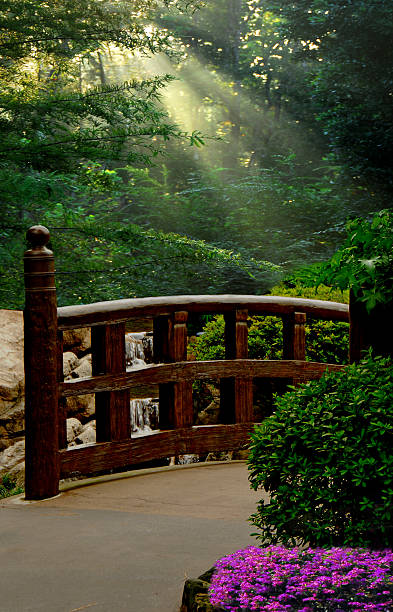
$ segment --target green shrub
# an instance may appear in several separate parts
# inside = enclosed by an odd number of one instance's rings
[[[313,320],[308,319],[306,326],[306,359],[310,361],[318,361],[326,363],[339,363],[343,364],[348,362],[348,324],[340,322]],[[280,318],[267,316],[268,317],[251,317],[249,323],[249,359],[282,359],[282,322]],[[221,315],[216,317],[203,328],[204,333],[193,342],[191,349],[197,360],[225,359],[224,334],[224,319]],[[289,288],[282,285],[272,289],[270,294],[294,297],[304,297],[324,300],[347,301],[349,296],[338,291],[333,292],[327,287],[322,286],[317,289],[305,288],[299,285]]]
[[[265,544],[282,543],[286,545],[305,544],[327,547],[339,545],[380,547],[393,546],[393,365],[387,358],[369,356],[359,364],[353,364],[341,372],[328,373],[319,380],[307,383],[277,399],[275,412],[256,428],[252,438],[249,465],[251,486],[255,489],[262,488],[271,493],[270,503],[259,502],[257,511],[250,519],[260,531],[256,536]]]
[[[8,474],[4,474],[0,479],[0,499],[8,497],[22,493],[24,491],[23,487],[19,486],[14,478]]]
[[[392,272],[393,264],[393,212],[383,209],[370,220],[360,218],[349,221],[347,225],[347,237],[342,246],[326,264],[322,265],[318,275],[316,281],[344,289],[351,288],[357,300],[363,302],[370,313],[378,304],[393,304],[393,294]]]

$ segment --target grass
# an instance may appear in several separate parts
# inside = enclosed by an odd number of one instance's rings
[[[15,478],[8,474],[4,474],[0,479],[0,499],[4,498],[23,493],[24,489],[23,486],[18,485]]]

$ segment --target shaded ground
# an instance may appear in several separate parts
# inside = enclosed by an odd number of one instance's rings
[[[89,486],[65,485],[70,487],[55,499],[30,503],[16,497],[0,501],[0,612],[44,611],[49,612],[72,612],[88,610],[94,612],[178,612],[185,578],[198,576],[210,567],[218,557],[255,542],[249,535],[253,528],[246,522],[261,495],[249,489],[246,465],[240,461],[226,464],[201,464],[135,472],[93,480]]]

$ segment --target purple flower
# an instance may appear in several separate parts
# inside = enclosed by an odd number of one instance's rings
[[[286,610],[308,612],[313,610],[342,612],[349,611],[387,611],[392,609],[393,583],[393,553],[389,550],[375,552],[371,550],[343,548],[302,550],[295,548],[288,549],[281,546],[271,546],[264,548],[251,546],[218,560],[210,589],[210,599],[212,604],[232,612],[251,611],[281,612]]]

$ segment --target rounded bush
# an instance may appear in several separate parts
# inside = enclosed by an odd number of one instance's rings
[[[382,547],[393,545],[393,365],[387,358],[369,356],[363,362],[349,366],[340,372],[326,374],[318,381],[312,381],[276,399],[275,412],[256,428],[252,437],[249,464],[251,486],[255,489],[262,488],[271,493],[270,503],[259,502],[257,512],[250,518],[259,531],[256,535],[265,544],[283,543],[288,545],[305,544],[320,546],[335,546],[340,545]]]

